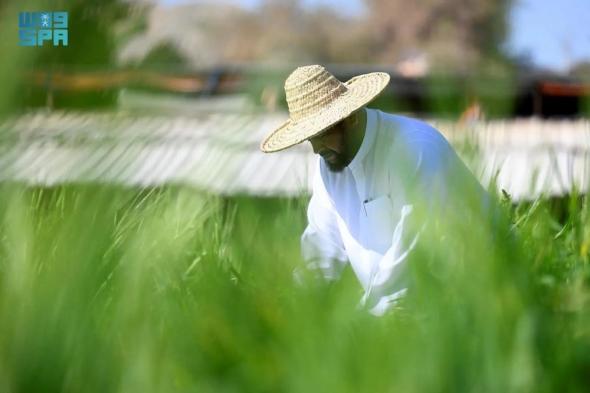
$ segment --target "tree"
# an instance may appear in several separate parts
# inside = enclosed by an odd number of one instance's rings
[[[89,0],[73,0],[68,2],[62,1],[56,1],[50,9],[55,10],[64,10],[68,12],[68,26],[69,38],[68,46],[56,46],[46,45],[35,48],[35,52],[26,66],[28,70],[46,74],[46,82],[41,86],[33,84],[28,80],[23,81],[20,97],[22,101],[16,105],[27,106],[44,106],[49,104],[54,107],[82,107],[89,108],[108,107],[116,104],[117,90],[104,88],[98,90],[74,91],[55,88],[53,78],[54,74],[63,74],[68,76],[81,72],[109,71],[115,67],[117,50],[115,38],[115,28],[118,22],[127,16],[131,5],[121,0],[104,0],[100,2]]]
[[[373,35],[372,50],[374,57],[388,63],[394,62],[407,51],[421,50],[430,56],[433,67],[458,69],[465,72],[480,65],[481,60],[492,61],[502,60],[504,56],[501,51],[501,46],[507,35],[507,13],[511,0],[423,0],[408,1],[400,0],[365,0],[368,10],[367,24]]]

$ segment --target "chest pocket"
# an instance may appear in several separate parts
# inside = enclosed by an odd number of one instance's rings
[[[364,241],[369,247],[378,252],[384,252],[390,247],[394,226],[394,222],[392,203],[389,195],[383,195],[363,202],[361,214],[360,225],[365,238]]]

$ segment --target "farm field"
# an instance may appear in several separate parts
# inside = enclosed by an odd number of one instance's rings
[[[302,265],[299,252],[299,237],[304,228],[307,197],[281,199],[242,197],[222,198],[180,186],[145,189],[103,185],[67,185],[50,188],[36,188],[5,182],[0,189],[0,390],[10,392],[134,391],[149,392],[347,392],[502,391],[507,392],[586,391],[590,372],[590,327],[589,280],[590,223],[587,198],[575,194],[566,198],[513,204],[503,196],[497,201],[506,220],[499,220],[495,228],[446,222],[421,241],[411,264],[412,288],[395,310],[378,319],[357,305],[362,291],[350,269],[337,282],[328,283],[304,271],[295,281],[292,271]]]
[[[0,1],[0,211],[0,393],[440,393],[574,393],[590,391],[590,61],[588,0],[546,1],[224,0]],[[328,198],[344,200],[336,217],[319,209],[327,206],[319,191],[317,214],[306,215],[320,156],[344,164],[357,157],[363,171],[335,177]],[[348,265],[337,280],[327,281],[319,272],[329,266],[302,260],[300,240],[309,220],[317,226],[323,254],[336,255],[342,239],[356,272]],[[468,177],[426,127],[394,117],[358,117],[352,114],[361,106],[419,119],[431,125],[445,137],[474,178]],[[276,154],[263,153],[271,131],[284,150]],[[406,291],[379,317],[379,299]],[[391,130],[387,143],[365,136]]]

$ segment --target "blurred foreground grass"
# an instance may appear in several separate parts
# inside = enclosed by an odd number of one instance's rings
[[[0,391],[7,392],[174,392],[415,392],[434,391],[507,392],[586,391],[590,385],[590,318],[588,296],[590,233],[587,199],[575,196],[557,205],[548,200],[514,206],[504,202],[508,235],[490,236],[485,227],[466,227],[454,241],[424,242],[412,261],[415,288],[396,310],[379,319],[356,307],[362,291],[350,269],[336,284],[308,279],[300,286],[292,278],[293,269],[300,265],[299,238],[305,224],[305,198],[288,200],[243,198],[221,199],[182,187],[142,190],[84,185],[36,189],[5,183],[0,189]]]

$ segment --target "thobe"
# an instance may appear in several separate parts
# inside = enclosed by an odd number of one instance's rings
[[[416,198],[425,197],[420,207],[436,204],[442,206],[448,196],[448,185],[455,179],[458,171],[464,176],[472,177],[471,181],[480,186],[463,164],[447,141],[436,129],[421,121],[407,117],[385,113],[377,110],[367,109],[367,117],[365,133],[360,147],[350,164],[340,172],[331,172],[322,158],[318,157],[313,183],[313,192],[307,211],[308,224],[301,238],[302,253],[308,267],[320,270],[326,279],[337,279],[345,265],[350,264],[364,291],[361,301],[373,314],[380,315],[389,309],[406,291],[408,284],[406,270],[408,257],[420,239],[420,226],[407,227],[416,205]]]

